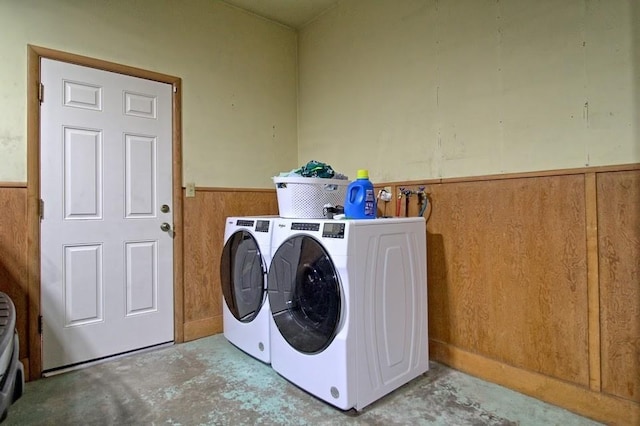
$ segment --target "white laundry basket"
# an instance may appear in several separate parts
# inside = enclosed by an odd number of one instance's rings
[[[324,218],[323,209],[326,204],[337,205],[344,205],[344,202],[349,181],[340,179],[313,178],[305,177],[273,177],[277,192],[277,197],[280,217],[287,218]]]

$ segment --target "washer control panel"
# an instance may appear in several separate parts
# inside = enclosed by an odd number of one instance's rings
[[[344,239],[345,229],[345,223],[335,222],[333,223],[324,223],[322,236],[328,238],[335,238]]]

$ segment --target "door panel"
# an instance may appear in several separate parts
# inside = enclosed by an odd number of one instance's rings
[[[102,110],[102,87],[92,85],[85,83],[80,83],[63,80],[64,94],[64,99],[63,101],[65,106],[96,110]]]
[[[173,341],[173,233],[160,230],[163,223],[172,224],[172,208],[166,214],[159,209],[162,204],[172,205],[172,86],[167,84],[42,58],[41,74],[46,94],[41,109],[41,196],[45,206],[41,229],[41,286],[43,325],[43,369],[48,370],[167,342]]]
[[[157,245],[155,241],[149,241],[147,242],[132,242],[126,243],[126,249],[127,257],[126,261],[127,315],[134,315],[152,311],[157,309],[156,299],[157,289],[157,276],[154,274],[157,269]]]
[[[139,217],[153,217],[156,213],[156,202],[155,198],[156,190],[156,138],[152,137],[127,134],[124,136],[125,140],[125,192],[126,218]]]
[[[156,98],[148,95],[128,92],[124,91],[125,103],[125,114],[139,117],[155,119],[156,117]]]
[[[64,191],[65,219],[102,219],[102,202],[103,198],[102,189],[102,132],[93,130],[64,127],[64,162],[63,166],[64,182]]]
[[[63,283],[65,303],[65,327],[87,324],[103,320],[102,277],[102,245],[83,245],[81,246],[64,246],[64,256]]]

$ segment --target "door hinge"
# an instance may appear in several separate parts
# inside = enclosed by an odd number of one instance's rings
[[[177,93],[177,85],[174,84],[173,87],[173,93]]]
[[[39,315],[38,318],[38,334],[40,334],[41,335],[43,331],[43,319],[42,315]]]
[[[38,94],[38,99],[41,105],[43,103],[44,97],[44,85],[43,83],[39,83]]]
[[[39,201],[39,214],[40,220],[43,220],[44,218],[44,202],[41,198]]]

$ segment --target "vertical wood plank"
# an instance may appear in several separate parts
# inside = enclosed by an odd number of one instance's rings
[[[207,192],[196,192],[196,197],[184,199],[184,221],[185,243],[184,247],[185,307],[185,324],[202,319],[221,315],[220,294],[215,287],[216,275],[214,264],[217,256],[216,243],[221,238],[219,229],[224,220],[220,211],[220,202],[216,200],[215,194]]]
[[[640,402],[640,170],[630,171],[597,173],[599,269],[602,355],[602,391],[620,397]]]
[[[576,175],[526,178],[477,182],[441,183],[426,187],[433,201],[433,210],[428,226],[429,333],[432,339],[518,367],[585,386],[589,385],[585,210],[584,175]]]
[[[597,204],[596,177],[596,173],[585,173],[585,203],[586,225],[587,267],[588,316],[589,348],[589,385],[591,390],[600,392],[601,387],[600,327],[600,302],[598,270],[598,237]]]
[[[20,357],[25,358],[29,357],[28,346],[29,327],[28,320],[29,298],[27,278],[27,246],[25,237],[27,232],[27,188],[10,188],[0,187],[0,238],[0,290],[8,295],[12,300],[15,306],[17,315],[16,322],[16,328],[18,332],[20,341]]]

